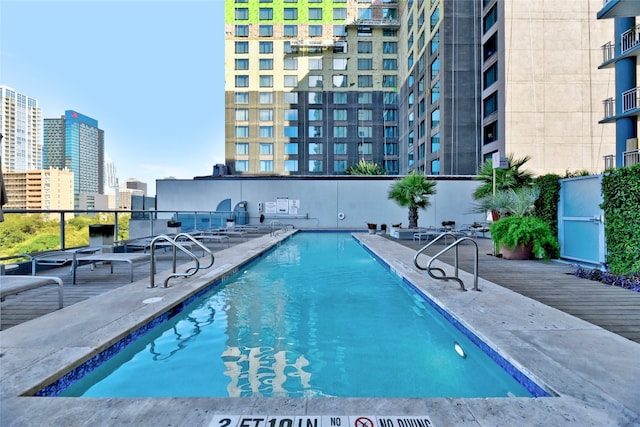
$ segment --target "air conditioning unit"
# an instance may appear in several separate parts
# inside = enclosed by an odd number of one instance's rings
[[[638,150],[638,139],[636,138],[630,138],[626,140],[626,151],[634,151]]]

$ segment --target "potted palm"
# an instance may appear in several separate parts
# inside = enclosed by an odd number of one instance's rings
[[[552,231],[549,225],[541,219],[530,214],[539,195],[539,190],[535,187],[523,187],[517,191],[512,189],[507,190],[499,197],[508,197],[511,201],[510,206],[504,217],[491,224],[490,228],[491,236],[496,246],[500,248],[500,252],[505,259],[521,259],[542,258],[546,259],[557,255],[558,251],[557,238]]]
[[[417,228],[418,224],[418,209],[425,209],[430,205],[429,196],[436,194],[436,182],[429,180],[426,176],[418,174],[415,171],[403,178],[396,180],[391,186],[388,194],[388,198],[395,201],[401,206],[408,207],[408,212],[409,228]]]

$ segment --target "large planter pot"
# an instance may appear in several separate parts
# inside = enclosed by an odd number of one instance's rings
[[[514,248],[508,248],[504,246],[501,247],[501,254],[504,259],[517,260],[527,260],[532,259],[532,245],[534,244],[530,243],[526,245],[519,245]]]

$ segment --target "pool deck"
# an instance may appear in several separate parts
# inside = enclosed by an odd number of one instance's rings
[[[0,332],[0,426],[68,425],[79,426],[122,425],[151,426],[175,425],[209,426],[217,415],[270,416],[428,416],[433,426],[539,426],[631,426],[640,424],[640,344],[629,339],[487,280],[489,259],[481,258],[479,286],[482,292],[462,292],[458,284],[431,279],[413,266],[414,249],[381,236],[358,233],[358,238],[373,252],[385,261],[395,273],[419,287],[433,301],[553,396],[542,398],[500,398],[478,399],[450,398],[423,399],[337,398],[168,398],[102,399],[27,397],[63,373],[79,365],[166,310],[184,300],[215,279],[232,274],[243,264],[286,237],[261,236],[217,252],[214,266],[190,278],[173,282],[169,288],[162,288],[163,272],[156,280],[160,287],[150,289],[148,276],[70,305],[66,295],[74,286],[65,284],[65,307],[9,328]],[[544,285],[549,263],[531,262],[527,267],[540,284]],[[500,259],[503,277],[523,276],[517,263]],[[471,288],[472,276],[462,270],[461,277]],[[450,273],[452,267],[436,262]],[[632,300],[636,293],[623,290]]]

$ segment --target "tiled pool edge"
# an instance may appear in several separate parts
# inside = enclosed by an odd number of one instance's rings
[[[428,295],[408,278],[392,266],[387,261],[374,251],[363,241],[353,235],[354,239],[386,269],[397,276],[408,286],[422,298],[444,318],[469,339],[499,366],[519,383],[535,397],[549,397],[558,396],[548,387],[544,388],[525,374],[468,328],[453,315],[438,304]]]

